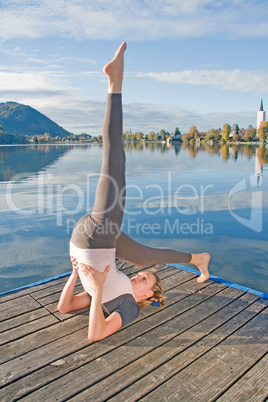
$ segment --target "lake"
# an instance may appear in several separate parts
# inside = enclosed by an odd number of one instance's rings
[[[126,180],[127,186],[127,200],[122,229],[135,239],[151,246],[168,247],[195,253],[207,251],[211,254],[210,273],[218,277],[268,294],[267,262],[268,258],[268,151],[267,146],[244,145],[202,146],[180,144],[169,147],[165,144],[147,143],[126,143],[125,147],[127,162]],[[83,215],[91,210],[102,159],[102,145],[73,145],[0,146],[0,239],[0,293],[5,291],[68,272],[71,268],[68,252],[69,240],[75,222]]]

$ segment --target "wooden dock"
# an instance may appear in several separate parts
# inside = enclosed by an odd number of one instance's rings
[[[267,339],[268,331],[267,308],[268,300],[210,280],[203,284],[197,284],[196,275],[168,265],[156,266],[166,290],[167,305],[164,309],[151,306],[143,310],[136,321],[104,340],[91,344],[87,339],[88,312],[84,311],[64,315],[55,308],[66,277],[4,296],[0,299],[1,313],[1,381],[0,398],[1,402],[19,400],[36,402],[45,401],[148,401],[264,401],[268,394],[268,378]],[[125,263],[122,268],[129,276],[140,269]],[[77,284],[77,292],[81,291],[81,285]]]

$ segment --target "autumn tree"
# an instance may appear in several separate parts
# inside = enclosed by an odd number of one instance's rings
[[[198,131],[196,126],[191,126],[190,131],[189,129],[188,137],[191,141],[191,139],[196,139],[198,136]]]
[[[138,141],[141,141],[143,138],[143,133],[141,132],[136,132],[134,135],[134,139]]]
[[[149,132],[148,137],[149,140],[152,141],[154,137],[155,133],[156,132],[153,131]]]
[[[132,134],[128,131],[126,131],[125,136],[125,140],[129,141],[130,140],[132,139]]]
[[[252,141],[256,135],[256,131],[254,127],[251,125],[245,130],[244,135],[244,140],[247,141]]]
[[[225,142],[229,140],[229,135],[231,131],[231,127],[230,125],[226,123],[226,124],[223,125],[222,134],[222,141],[226,141]]]
[[[213,139],[218,140],[220,139],[220,135],[218,131],[215,129],[210,129],[207,133],[205,137],[206,141],[212,140]]]
[[[268,121],[263,121],[263,123],[262,121],[258,130],[258,135],[260,140],[264,141],[268,139]]]

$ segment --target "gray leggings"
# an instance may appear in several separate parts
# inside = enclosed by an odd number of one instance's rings
[[[154,248],[143,245],[135,241],[120,230],[124,211],[125,199],[125,154],[122,142],[122,105],[121,94],[108,94],[103,129],[103,158],[100,177],[96,188],[95,201],[92,213],[84,216],[79,220],[73,230],[71,238],[72,243],[77,247],[81,249],[96,248],[116,248],[116,257],[122,260],[144,268],[152,265],[164,263],[189,263],[191,259],[191,254],[167,248]]]

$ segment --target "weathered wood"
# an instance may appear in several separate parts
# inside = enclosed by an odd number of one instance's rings
[[[149,378],[143,377],[170,360],[170,359],[186,350],[200,339],[204,337],[230,319],[240,311],[246,308],[248,304],[253,302],[257,299],[252,297],[249,302],[245,296],[244,300],[235,298],[231,304],[228,299],[233,293],[225,291],[225,302],[223,296],[221,306],[216,302],[213,309],[212,303],[210,303],[210,309],[203,307],[203,315],[201,312],[198,322],[198,316],[194,317],[198,323],[194,324],[194,320],[190,319],[188,311],[176,319],[155,329],[152,334],[148,333],[138,338],[141,344],[146,346],[150,345],[151,351],[146,354],[132,363],[127,365],[121,370],[116,372],[95,385],[80,393],[72,400],[78,400],[79,397],[95,400],[100,400],[103,389],[107,389],[105,397],[110,398],[120,391],[125,390],[114,399],[117,400],[127,400],[137,388],[141,394],[136,393],[134,399],[143,395],[146,390],[153,388],[156,383],[154,374]],[[203,348],[199,348],[191,352],[192,359],[195,359]],[[168,370],[168,362],[165,370],[159,369],[159,377],[163,379],[163,371],[167,376]],[[169,334],[171,335],[171,339],[164,338]],[[198,307],[206,304],[207,300]],[[124,359],[123,355],[118,358]],[[174,329],[178,330],[177,335]],[[171,334],[176,334],[173,338]],[[136,356],[139,354],[135,351]],[[140,383],[136,382],[141,379]],[[111,387],[107,387],[110,383]],[[129,395],[128,390],[131,391]]]
[[[190,323],[186,318],[182,317],[180,312],[176,321],[174,312],[168,317],[170,318],[162,328],[157,327],[153,330],[149,327],[145,334],[146,343],[140,331],[138,331],[138,335],[131,341],[112,352],[106,353],[104,357],[99,357],[92,362],[76,370],[76,388],[84,389],[85,384],[93,384],[101,379],[109,373],[107,372],[113,372],[125,365],[130,363],[142,354],[147,354],[151,349],[156,347],[156,339],[162,343],[164,343],[183,329],[178,327],[187,328]],[[63,399],[70,397],[73,393],[73,388],[72,381],[74,370],[62,379],[57,380],[33,393],[30,400],[36,400],[40,401],[45,399],[48,395],[57,395],[58,398]],[[206,288],[207,291],[206,298],[215,293],[216,289],[212,289]],[[195,295],[191,295],[188,299],[193,299]],[[155,332],[160,335],[155,338]],[[105,340],[100,343],[106,344]],[[199,294],[199,298],[204,296]],[[205,309],[207,314],[209,310]],[[229,303],[227,298],[224,299]],[[133,328],[131,332],[133,335]]]
[[[106,339],[96,343],[88,343],[87,335],[88,309],[64,315],[56,310],[59,296],[67,277],[5,296],[0,299],[0,309],[5,314],[0,336],[1,347],[1,402],[20,399],[27,401],[68,400],[102,401],[110,399],[117,401],[156,400],[244,400],[245,396],[255,402],[254,395],[263,399],[267,391],[262,381],[267,373],[264,355],[267,351],[264,336],[267,301],[256,296],[209,280],[203,284],[196,282],[196,275],[171,266],[158,265],[158,273],[166,289],[167,308],[148,307],[142,310],[137,320]],[[117,261],[117,266],[130,276],[142,270],[134,265]],[[75,291],[80,292],[82,288],[78,280]]]
[[[30,286],[24,289],[18,290],[7,294],[0,297],[0,304],[7,301],[17,299],[15,298],[20,297],[24,295],[30,295],[28,294],[34,295],[34,293],[40,290],[45,289],[53,288],[54,286],[58,286],[66,281],[67,276],[65,277],[66,276],[63,277],[58,279],[54,279],[50,281],[33,286]]]
[[[218,394],[219,390],[226,387],[235,378],[241,375],[246,368],[256,362],[267,350],[267,346],[264,346],[260,337],[260,331],[263,331],[263,323],[268,310],[266,309],[251,320],[226,339],[213,348],[175,375],[175,374],[158,389],[153,391],[141,400],[144,401],[154,401],[157,397],[164,401],[172,401],[176,398],[180,400],[184,399],[189,400],[196,398],[200,401],[209,401]],[[178,363],[178,359],[173,359],[173,366],[175,371],[177,371]],[[266,323],[266,334],[268,333]]]
[[[25,324],[26,323],[30,325],[35,320],[37,320],[42,317],[49,314],[49,312],[44,308],[39,308],[36,310],[30,311],[29,313],[25,313],[21,315],[15,317],[1,322],[0,327],[0,332],[3,332],[8,330],[12,330],[13,328],[20,327],[20,326]],[[22,328],[19,328],[19,333],[21,329]]]
[[[144,367],[146,363],[150,368],[148,375],[139,375],[138,363],[133,369],[133,374],[139,379],[131,382],[131,377],[129,384],[121,388],[125,388],[122,392],[117,394],[114,398],[115,401],[132,401],[137,400],[156,388],[160,390],[162,384],[177,373],[179,373],[190,365],[206,352],[212,349],[223,340],[251,319],[257,315],[264,307],[254,302],[254,309],[250,306],[226,322],[222,325],[218,325],[216,329],[206,334],[207,327],[214,324],[214,315],[210,316],[203,324],[202,322],[189,330],[187,334],[184,333],[167,344],[165,348],[157,349],[147,356],[147,361],[142,361],[140,366]],[[186,386],[195,381],[190,375],[186,382]],[[161,398],[157,399],[155,391],[154,398],[161,401],[164,396],[161,390]],[[189,342],[193,338],[193,345],[189,348]],[[201,331],[200,341],[198,341],[199,331]],[[121,378],[123,379],[125,373],[121,372]],[[174,400],[176,400],[176,392],[174,392]],[[181,395],[179,400],[183,399],[183,395]],[[151,367],[153,361],[154,367]]]
[[[21,338],[25,336],[33,333],[41,329],[48,327],[53,324],[60,322],[57,318],[50,314],[48,314],[43,317],[30,323],[26,323],[22,324],[18,329],[18,327],[10,329],[7,331],[1,333],[0,336],[0,345],[2,345],[6,344],[11,341],[14,341]]]
[[[37,309],[41,307],[39,303],[34,300],[30,295],[24,295],[26,296],[19,297],[14,300],[10,300],[5,302],[5,303],[0,304],[1,317],[1,321],[15,317],[33,310]]]
[[[264,357],[249,370],[225,392],[221,397],[217,398],[217,401],[221,402],[238,401],[245,401],[249,402],[264,401],[268,398],[268,381],[267,377],[268,365],[268,353]]]
[[[12,364],[14,367],[13,376],[18,366],[18,362],[14,359],[20,357],[19,361],[22,361],[28,352],[34,351],[37,355],[37,351],[41,346],[49,344],[54,341],[60,339],[73,333],[80,329],[86,328],[88,322],[87,317],[81,316],[76,316],[71,320],[57,323],[57,329],[55,324],[49,327],[28,335],[6,345],[0,347],[0,363],[7,362],[11,359]],[[1,383],[1,377],[0,379],[0,385]]]
[[[150,309],[144,309],[145,313],[143,316],[141,315],[136,323],[122,329],[121,331],[102,341],[88,346],[88,355],[84,349],[82,355],[83,360],[89,356],[93,359],[98,357],[111,350],[140,335],[143,331],[147,331],[156,326],[160,323],[172,319],[176,312],[179,314],[192,306],[192,303],[196,304],[197,300],[201,301],[223,288],[223,286],[218,284],[214,284],[210,286],[206,284],[198,284],[195,280],[192,284],[192,289],[199,290],[203,288],[210,288],[206,295],[198,293],[197,295],[191,294],[191,298],[184,296],[188,296],[187,291],[183,292],[184,287],[181,289],[182,284],[177,287],[182,290],[177,295],[177,299],[181,300],[180,305],[175,305],[173,300],[171,300],[171,311],[167,308],[163,310],[154,308]],[[61,348],[62,339],[60,339],[40,347],[40,350],[36,350],[11,361],[5,369],[9,368],[10,375],[6,380],[6,383],[22,377],[58,359],[68,359],[68,353],[75,352],[75,344],[78,350],[85,346],[86,333],[79,331],[68,337],[69,347]],[[157,322],[154,318],[157,311],[159,315]],[[38,360],[32,361],[34,357],[38,356]],[[174,274],[173,283],[173,287],[176,276]],[[51,379],[51,370],[48,377]],[[57,372],[62,368],[57,367]],[[29,387],[33,386],[32,380]],[[44,375],[42,375],[42,381],[44,381]],[[148,318],[145,321],[146,313]],[[76,359],[76,365],[79,359]],[[149,318],[150,322],[146,322]],[[72,369],[75,367],[72,365]]]

